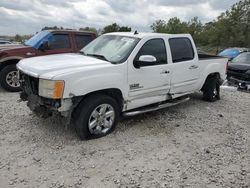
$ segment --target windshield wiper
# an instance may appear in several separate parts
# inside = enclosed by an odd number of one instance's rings
[[[94,54],[85,54],[88,56],[96,57],[96,58],[107,61],[109,62],[105,56],[104,55]],[[83,52],[83,54],[84,54],[84,53]]]
[[[83,51],[79,51],[80,54],[85,55],[86,55]]]

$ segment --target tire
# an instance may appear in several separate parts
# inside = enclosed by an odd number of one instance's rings
[[[219,79],[215,76],[211,76],[209,77],[208,77],[203,87],[203,98],[205,101],[214,102],[217,100],[220,100],[220,86]]]
[[[12,92],[16,92],[21,91],[21,88],[18,80],[17,73],[16,65],[14,64],[10,64],[12,65],[8,65],[1,70],[0,75],[0,83],[1,87],[7,91]]]
[[[75,127],[77,135],[78,135],[81,140],[84,140],[98,138],[105,136],[111,133],[115,128],[119,119],[120,114],[120,110],[119,106],[116,101],[112,98],[106,95],[102,94],[95,94],[86,98],[81,102],[73,113],[72,116],[72,121]],[[105,108],[106,104],[106,108],[105,113],[103,112]],[[109,118],[107,114],[111,115]],[[113,112],[114,116],[111,116]],[[94,128],[91,128],[91,124],[92,126]]]

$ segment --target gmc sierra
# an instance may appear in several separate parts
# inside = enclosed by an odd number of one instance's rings
[[[66,118],[75,126],[77,133],[81,139],[86,139],[100,137],[111,133],[114,129],[119,119],[120,115],[130,116],[163,108],[187,101],[189,99],[188,95],[196,91],[202,91],[204,99],[211,102],[220,99],[220,86],[226,76],[227,59],[222,57],[203,55],[205,54],[198,55],[193,39],[189,34],[176,34],[136,33],[111,33],[100,36],[85,47],[77,54],[65,54],[31,58],[22,60],[17,65],[21,84],[23,91],[20,96],[23,101],[28,101],[27,104],[33,112],[46,116],[57,113]]]

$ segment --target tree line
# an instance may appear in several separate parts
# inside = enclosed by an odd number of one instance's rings
[[[222,48],[231,47],[250,47],[250,0],[243,0],[245,1],[240,1],[235,4],[228,10],[222,13],[217,19],[207,23],[202,24],[200,20],[196,17],[187,22],[183,21],[176,17],[172,18],[167,21],[163,20],[158,20],[154,22],[151,26],[151,28],[154,32],[175,34],[180,33],[190,33],[193,37],[195,41],[198,46],[202,46],[216,48],[217,51]]]
[[[176,34],[183,33],[190,33],[194,39],[197,45],[202,48],[206,51],[212,51],[215,53],[224,48],[229,47],[250,47],[250,0],[243,0],[236,3],[228,10],[224,12],[216,19],[210,22],[203,24],[197,16],[188,21],[183,21],[176,17],[171,18],[168,20],[157,20],[150,26],[153,32],[162,33]],[[102,34],[112,32],[128,32],[132,31],[131,27],[125,26],[121,26],[116,23],[114,23],[106,26],[102,29],[97,30],[96,28],[92,27],[86,27],[78,29],[81,31],[90,31],[95,33],[99,35]],[[56,27],[58,26],[50,27],[45,26],[42,30],[54,29],[69,29],[71,28]],[[14,40],[19,41],[23,40],[23,37],[27,38],[28,36],[24,36],[16,35]]]
[[[92,27],[84,27],[79,29],[79,31],[88,31],[96,33],[97,35],[113,32],[130,32],[132,30],[131,27],[125,26],[121,26],[116,23],[114,23],[106,26],[102,29],[97,30],[96,28]],[[60,30],[64,29],[69,30],[73,30],[75,29],[67,28],[59,27],[55,26],[53,27],[49,27],[45,26],[47,27],[42,28],[42,32],[44,30]]]

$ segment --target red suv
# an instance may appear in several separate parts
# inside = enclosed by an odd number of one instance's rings
[[[54,54],[65,53],[73,53],[77,52],[94,39],[96,38],[96,34],[89,32],[76,31],[66,30],[45,30],[47,31],[42,31],[38,33],[30,39],[23,44],[13,45],[8,45],[0,46],[0,84],[5,90],[14,92],[20,90],[20,85],[18,79],[18,73],[16,67],[17,62],[24,58],[39,56]]]

